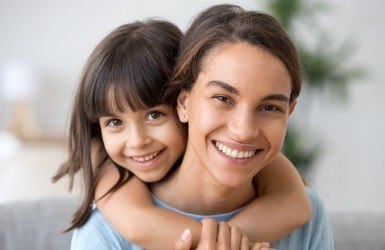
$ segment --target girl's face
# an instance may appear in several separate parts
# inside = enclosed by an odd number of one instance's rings
[[[184,151],[185,145],[180,128],[177,124],[174,116],[172,106],[160,105],[151,108],[134,112],[127,107],[126,112],[100,117],[99,121],[102,133],[103,140],[107,153],[114,162],[130,171],[140,179],[146,182],[156,182],[163,178]]]
[[[255,175],[279,153],[283,143],[287,127],[289,116],[295,107],[295,103],[288,103],[291,91],[291,79],[283,63],[276,57],[262,49],[247,43],[231,43],[213,48],[203,60],[202,69],[193,88],[190,92],[182,92],[178,98],[178,112],[179,116],[185,115],[189,126],[189,138],[185,156],[195,166],[202,166],[202,171],[208,173],[216,182],[229,187],[234,187],[250,182]]]

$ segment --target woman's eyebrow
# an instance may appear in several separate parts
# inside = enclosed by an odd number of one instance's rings
[[[213,86],[222,88],[233,94],[238,95],[241,93],[236,89],[230,85],[224,82],[218,80],[214,80],[207,83],[206,87],[210,87]],[[289,103],[289,97],[283,94],[271,94],[266,96],[261,100],[263,101],[267,101],[271,100],[280,101],[282,102]]]
[[[239,95],[240,92],[236,89],[230,85],[224,82],[216,80],[215,80],[208,82],[206,85],[206,87],[214,86],[222,88],[226,90],[231,93],[236,94],[234,95]]]
[[[285,96],[287,95],[281,94],[272,94],[268,95],[263,98],[262,97],[262,101],[268,101],[272,100],[279,101],[287,103],[289,103],[289,97]]]

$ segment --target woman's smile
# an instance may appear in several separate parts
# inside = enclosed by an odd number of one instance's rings
[[[263,149],[252,149],[251,147],[247,147],[249,148],[248,150],[245,146],[239,145],[234,145],[234,143],[224,143],[226,142],[212,141],[215,146],[219,151],[219,152],[228,157],[234,159],[248,159],[259,153],[263,151]]]

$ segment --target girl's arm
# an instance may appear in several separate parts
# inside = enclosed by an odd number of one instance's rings
[[[310,216],[311,211],[303,183],[297,172],[286,158],[281,155],[258,174],[256,187],[261,195],[230,221],[231,225],[237,225],[253,242],[274,241],[289,233],[290,231],[306,222]],[[129,181],[116,191],[97,201],[97,205],[101,212],[126,239],[145,248],[152,249],[172,249],[175,242],[187,227],[191,230],[193,237],[193,247],[197,245],[201,231],[201,223],[177,213],[156,207],[152,202],[150,193],[146,185],[137,178],[133,177]],[[97,185],[95,198],[101,197],[118,180],[118,172],[111,163],[106,163],[102,167]]]
[[[310,201],[306,192],[304,183],[300,175],[290,161],[280,153],[272,162],[260,171],[254,179],[254,181],[259,197],[249,204],[240,212],[229,221],[230,225],[235,225],[242,229],[242,232],[249,236],[250,240],[257,242],[264,241],[273,242],[285,236],[292,231],[307,222],[311,217],[312,211]]]
[[[176,241],[187,227],[191,230],[193,242],[192,244],[195,248],[199,242],[202,224],[199,222],[172,211],[160,208],[155,206],[152,201],[150,192],[146,184],[134,176],[117,190],[100,199],[116,182],[119,177],[118,172],[111,162],[107,160],[101,167],[95,193],[96,205],[103,215],[117,230],[123,237],[129,241],[146,249],[173,249]]]

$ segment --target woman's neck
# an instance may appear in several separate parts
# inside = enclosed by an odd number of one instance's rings
[[[232,211],[245,205],[251,201],[257,196],[251,180],[237,187],[231,187],[225,186],[218,182],[207,170],[202,163],[194,157],[190,157],[186,154],[180,167],[172,174],[168,178],[156,183],[152,184],[151,189],[156,197],[170,205],[180,210],[191,213],[204,215],[213,214],[226,213]]]

